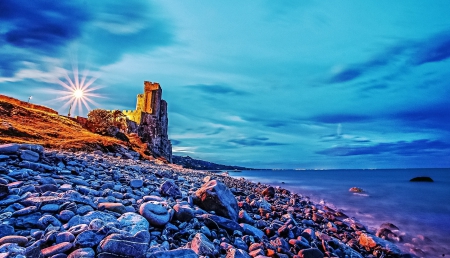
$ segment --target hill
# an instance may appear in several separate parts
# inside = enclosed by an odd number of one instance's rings
[[[77,151],[75,150],[86,151],[98,150],[107,151],[114,151],[120,148],[130,148],[140,153],[143,157],[150,158],[146,147],[136,135],[129,135],[130,142],[126,142],[112,137],[104,136],[93,133],[83,127],[78,123],[67,117],[59,115],[56,111],[46,107],[27,103],[4,95],[0,95],[0,143],[31,143],[41,145],[47,148],[68,150]]]
[[[180,165],[186,168],[200,170],[252,170],[252,168],[248,168],[236,166],[227,165],[223,165],[210,162],[191,158],[190,156],[176,156],[174,155],[172,159],[174,164]]]

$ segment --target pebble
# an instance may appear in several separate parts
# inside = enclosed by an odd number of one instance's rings
[[[155,162],[130,159],[136,154],[123,149],[115,156],[96,151],[92,153],[46,150],[40,145],[2,144],[0,150],[0,253],[15,257],[38,257],[42,255],[53,258],[110,257],[134,257],[193,258],[198,256],[239,258],[262,257],[375,257],[374,252],[383,252],[391,257],[401,257],[401,252],[390,242],[368,233],[364,226],[341,212],[332,210],[322,204],[313,204],[308,198],[293,194],[286,190],[214,173],[172,167]],[[402,232],[393,225],[386,224],[377,234],[386,238]]]

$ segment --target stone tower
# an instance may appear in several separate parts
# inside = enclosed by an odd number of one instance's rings
[[[171,163],[172,157],[172,148],[170,140],[168,138],[168,125],[167,104],[166,100],[162,100],[162,90],[159,83],[153,83],[148,81],[144,81],[144,93],[137,95],[136,110],[124,110],[123,112],[128,118],[130,120],[136,124],[132,125],[129,122],[129,128],[132,132],[136,132],[144,142],[148,142],[148,147],[155,156],[163,157]]]

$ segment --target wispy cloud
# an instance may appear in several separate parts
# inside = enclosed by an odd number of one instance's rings
[[[197,84],[199,85],[194,85],[184,86],[193,89],[198,90],[204,93],[211,94],[221,94],[240,95],[248,95],[249,93],[245,91],[233,88],[233,87],[222,85],[215,85]]]

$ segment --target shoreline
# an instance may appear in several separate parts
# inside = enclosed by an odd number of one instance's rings
[[[281,188],[277,188],[211,172],[186,169],[175,166],[139,160],[137,153],[123,149],[122,153],[80,152],[71,152],[55,150],[44,150],[43,146],[28,144],[0,145],[0,183],[8,187],[0,186],[0,253],[9,253],[9,257],[132,257],[168,257],[179,256],[194,257],[198,256],[221,257],[324,257],[413,257],[404,254],[392,243],[372,235],[365,226],[350,218],[340,211],[310,201],[302,196]],[[218,196],[220,205],[212,207],[207,201]],[[122,243],[132,243],[130,248],[124,251]]]

